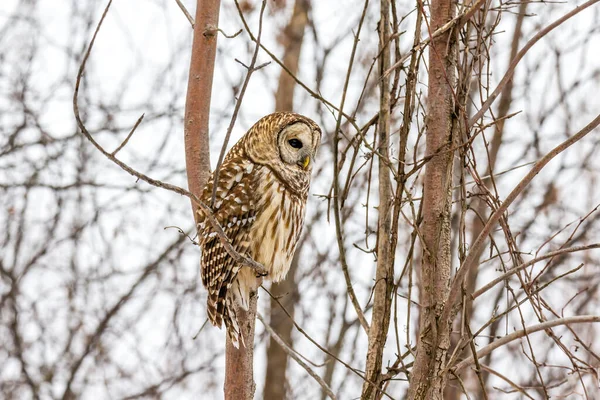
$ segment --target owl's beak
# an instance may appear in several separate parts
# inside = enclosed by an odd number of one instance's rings
[[[302,161],[298,163],[304,170],[308,169],[311,160],[309,155],[306,155]]]

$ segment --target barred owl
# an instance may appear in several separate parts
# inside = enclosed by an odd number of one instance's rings
[[[268,273],[265,278],[275,282],[285,279],[302,229],[313,161],[321,139],[321,131],[317,124],[305,117],[294,113],[280,112],[263,117],[231,148],[220,167],[214,204],[211,205],[214,182],[214,173],[204,189],[201,200],[212,208],[214,215],[237,252],[251,258],[264,266]],[[202,249],[201,274],[203,284],[208,290],[208,316],[213,325],[220,327],[224,323],[233,344],[238,348],[241,337],[233,301],[248,309],[251,293],[256,291],[262,280],[250,267],[239,265],[226,251],[210,224],[205,220],[204,211],[198,209],[198,232]]]

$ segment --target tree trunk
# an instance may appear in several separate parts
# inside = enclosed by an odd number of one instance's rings
[[[216,54],[217,38],[217,29],[219,14],[220,0],[197,0],[191,59],[185,110],[184,133],[187,177],[190,192],[199,197],[210,176],[209,117],[214,66]],[[196,215],[197,206],[192,202],[193,215]]]
[[[301,50],[303,42],[305,28],[308,20],[308,10],[310,5],[308,0],[296,0],[291,18],[283,33],[283,37],[285,50],[283,58],[283,62],[293,75],[297,75]],[[270,336],[267,352],[267,362],[263,398],[271,400],[284,400],[286,396],[286,378],[288,358],[287,352]],[[271,286],[271,292],[281,303],[293,318],[296,304],[299,300],[295,276],[298,264],[298,255],[301,251],[301,245],[305,241],[301,241],[297,250],[286,279]],[[270,325],[291,348],[293,343],[292,338],[293,323],[275,300],[271,297],[270,306]],[[278,88],[275,98],[275,111],[294,111],[293,105],[295,81],[286,71],[282,70],[280,74]]]
[[[433,40],[429,49],[428,108],[426,139],[426,156],[433,156],[426,165],[423,196],[423,221],[421,227],[423,252],[422,257],[420,295],[421,311],[419,325],[420,331],[417,346],[417,352],[408,394],[408,399],[442,399],[446,378],[442,372],[450,342],[451,324],[438,325],[439,318],[448,295],[451,276],[451,215],[453,154],[451,150],[453,142],[453,127],[455,72],[454,38],[449,31]],[[430,33],[434,31],[452,19],[456,7],[452,0],[433,0],[431,4]]]
[[[220,0],[197,0],[196,7],[192,51],[186,101],[184,129],[187,177],[190,192],[199,197],[210,175],[209,117],[212,86],[216,54]],[[254,329],[256,310],[256,296],[253,296],[250,303],[250,309],[247,313],[237,309],[238,321],[246,346],[241,346],[239,350],[233,347],[226,333],[226,361],[224,391],[224,397],[228,400],[249,400],[253,398],[255,387],[253,379],[253,359]],[[192,201],[192,208],[195,216],[197,206]]]
[[[394,281],[394,267],[393,250],[391,246],[392,212],[392,188],[388,163],[379,158],[378,163],[379,196],[377,244],[377,260],[372,317],[369,332],[369,341],[366,365],[366,375],[367,380],[363,385],[361,399],[374,399],[378,397],[379,390],[382,386],[381,373],[383,353],[387,337],[390,319]],[[379,64],[380,78],[380,106],[378,128],[378,145],[377,149],[381,157],[388,157],[389,151],[390,119],[390,94],[389,75],[383,74],[390,67],[390,5],[389,0],[381,0],[380,5],[379,42],[380,60]]]

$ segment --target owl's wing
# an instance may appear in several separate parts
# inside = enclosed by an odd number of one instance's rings
[[[237,252],[244,255],[248,252],[250,244],[249,232],[250,228],[256,217],[255,194],[254,164],[246,158],[233,153],[231,157],[227,157],[220,170],[213,212],[217,220],[230,240],[233,248]],[[239,270],[242,266],[234,261],[227,252],[208,221],[205,220],[203,211],[199,210],[199,238],[202,249],[201,274],[203,283],[208,291],[208,299],[207,306],[209,318],[214,326],[221,327],[223,320],[234,345],[240,336],[232,300],[232,296],[228,294]],[[206,205],[210,205],[214,182],[212,177],[201,196]]]

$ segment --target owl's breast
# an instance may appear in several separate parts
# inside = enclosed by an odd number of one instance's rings
[[[250,231],[251,240],[252,244],[250,254],[253,259],[265,266],[269,273],[268,278],[276,282],[284,279],[289,269],[300,234],[304,218],[305,200],[290,192],[275,176],[269,169],[265,168],[264,177],[258,181],[258,191],[261,195],[257,202],[256,219]]]

